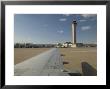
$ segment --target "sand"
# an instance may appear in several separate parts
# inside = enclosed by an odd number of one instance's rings
[[[81,74],[82,72],[82,64],[83,62],[84,66],[89,66],[84,64],[89,64],[90,66],[96,70],[97,70],[97,48],[92,47],[94,48],[92,48],[58,48],[61,54],[63,54],[63,61],[69,62],[67,63],[69,64],[64,64],[65,69],[67,69],[73,71],[75,70],[80,72]],[[15,48],[14,51],[14,64],[15,64],[25,61],[27,59],[32,57],[36,55],[40,55],[39,54],[48,50],[52,48]],[[87,73],[87,70],[86,71]]]
[[[64,55],[63,57],[64,61],[68,62],[69,63],[64,65],[64,67],[67,69],[72,70],[70,71],[76,70],[82,73],[82,63],[86,62],[87,63],[92,67],[95,69],[97,69],[97,48],[60,48],[59,51],[60,49],[60,53]]]
[[[49,48],[14,48],[14,64],[15,64],[25,61],[25,60],[37,55],[38,55],[43,52],[46,52],[44,51],[51,49]]]

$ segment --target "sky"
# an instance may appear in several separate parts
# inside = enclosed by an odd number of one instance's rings
[[[76,34],[77,43],[97,43],[97,15],[95,14],[15,14],[14,17],[14,43],[27,43],[44,44],[54,44],[59,43],[72,42],[72,21],[76,20],[77,21]]]

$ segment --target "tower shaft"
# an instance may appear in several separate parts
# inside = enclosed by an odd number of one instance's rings
[[[72,43],[75,44],[76,44],[76,25],[74,24],[72,24]]]
[[[73,43],[72,47],[76,47],[76,29],[77,23],[78,22],[74,21],[72,23],[72,43]]]

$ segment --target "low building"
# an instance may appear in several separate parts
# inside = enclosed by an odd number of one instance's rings
[[[15,43],[14,46],[14,48],[51,48],[56,47],[56,44],[39,44],[27,43]]]
[[[63,43],[57,43],[57,46],[55,47],[60,48],[68,48],[72,46],[72,43],[70,42],[64,42],[66,43],[61,44]]]

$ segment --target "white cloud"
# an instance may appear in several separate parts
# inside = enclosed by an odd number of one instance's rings
[[[81,29],[83,31],[87,31],[91,29],[91,27],[89,26],[82,26]]]
[[[79,20],[79,22],[84,22],[88,20],[81,19],[83,20]]]
[[[64,14],[64,16],[70,16],[70,14]]]
[[[68,19],[64,18],[60,18],[59,21],[66,21]]]
[[[32,41],[31,37],[24,38],[27,40],[25,40],[28,44],[28,42],[32,42]]]
[[[82,14],[81,16],[84,18],[78,21],[80,22],[84,22],[89,21],[93,21],[97,20],[96,14]],[[88,18],[89,18],[89,19],[88,20]]]
[[[82,14],[81,16],[85,18],[94,17],[97,15],[95,14]]]
[[[65,33],[64,32],[63,30],[58,30],[57,32],[61,34]]]

